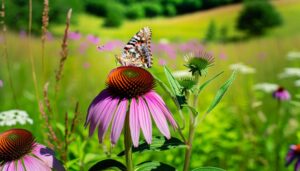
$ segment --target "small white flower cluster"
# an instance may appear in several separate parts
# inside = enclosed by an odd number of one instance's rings
[[[285,68],[283,72],[279,74],[279,78],[296,77],[300,77],[300,68],[297,68],[293,67],[295,68],[289,67],[291,68]]]
[[[262,91],[266,93],[271,93],[278,89],[279,85],[271,83],[259,83],[254,85],[254,90],[258,90]]]
[[[295,60],[300,59],[300,52],[292,51],[288,53],[287,58],[289,60]]]
[[[33,120],[31,119],[26,111],[20,110],[18,110],[14,109],[16,110],[11,110],[0,112],[0,126],[12,126],[17,124],[18,123],[22,125],[27,124],[25,123],[33,124]]]
[[[238,63],[230,65],[230,69],[232,70],[236,70],[236,71],[241,73],[244,74],[252,74],[256,72],[255,68],[253,68],[242,63]]]

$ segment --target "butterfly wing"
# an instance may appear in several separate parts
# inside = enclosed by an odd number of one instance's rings
[[[125,46],[121,55],[117,57],[117,59],[121,65],[126,66],[133,66],[149,68],[152,66],[152,62],[151,43],[151,34],[152,36],[151,29],[148,27],[144,27],[132,37],[129,41]]]

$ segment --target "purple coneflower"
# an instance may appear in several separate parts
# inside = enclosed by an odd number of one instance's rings
[[[286,157],[286,166],[290,165],[294,160],[297,160],[294,168],[294,171],[299,171],[300,169],[300,144],[296,145],[292,145],[291,144],[290,149]]]
[[[158,128],[165,137],[170,138],[170,134],[167,122],[167,119],[175,129],[177,125],[162,98],[153,90],[154,84],[154,78],[148,71],[140,67],[128,66],[121,66],[111,71],[107,79],[107,88],[102,91],[92,102],[89,108],[85,126],[86,125],[90,124],[89,135],[91,136],[98,126],[98,137],[100,142],[102,142],[110,124],[112,122],[110,138],[112,144],[114,145],[119,138],[125,122],[129,125],[130,129],[131,138],[134,146],[137,147],[139,142],[140,130],[141,129],[144,135],[146,141],[149,145],[152,140],[152,117]]]
[[[280,87],[274,92],[273,93],[273,97],[278,100],[281,101],[285,101],[290,99],[290,95],[288,91],[282,87]]]
[[[47,171],[55,170],[59,171],[63,171],[65,170],[58,160],[54,156],[54,152],[48,148],[40,144],[36,143],[32,134],[28,131],[24,129],[11,129],[0,134],[0,170],[7,171],[36,171],[40,170]]]

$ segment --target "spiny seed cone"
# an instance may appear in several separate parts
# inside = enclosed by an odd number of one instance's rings
[[[29,153],[32,149],[35,141],[33,135],[28,131],[24,129],[11,129],[0,134],[0,163],[4,162],[11,161],[18,159]]]
[[[120,97],[130,98],[139,96],[144,94],[150,91],[154,86],[154,79],[152,75],[148,71],[144,69],[139,67],[129,66],[122,66],[112,70],[108,76],[107,81],[108,89],[112,94],[117,96]]]

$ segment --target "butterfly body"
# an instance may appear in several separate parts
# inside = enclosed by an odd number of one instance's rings
[[[125,66],[133,66],[149,68],[152,66],[152,62],[151,43],[151,29],[148,27],[144,27],[132,37],[129,41],[125,46],[120,56],[116,56],[117,61],[122,65]]]

